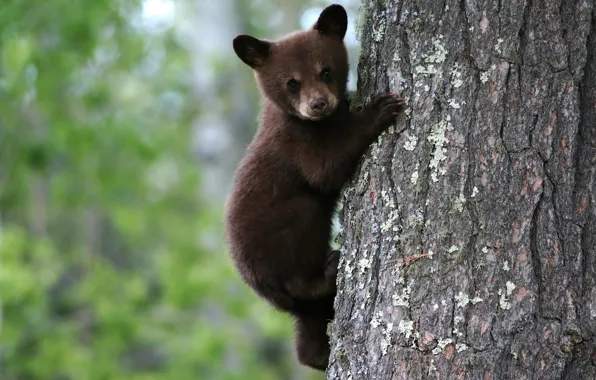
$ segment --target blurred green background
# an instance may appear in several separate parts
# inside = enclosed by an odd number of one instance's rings
[[[291,318],[275,311],[242,283],[227,255],[222,226],[223,207],[233,172],[257,126],[259,98],[250,69],[234,55],[231,42],[236,34],[245,33],[272,39],[294,29],[309,27],[327,2],[274,0],[149,0],[145,1],[103,0],[1,0],[0,7],[0,380],[187,379],[323,379],[322,375],[297,365],[294,354]],[[352,75],[357,61],[354,30],[358,1],[343,0],[351,18],[347,41],[352,51]]]

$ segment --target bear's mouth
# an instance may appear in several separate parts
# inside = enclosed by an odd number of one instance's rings
[[[329,109],[331,110],[327,110],[324,112],[316,112],[318,113],[313,112],[303,113],[301,111],[300,115],[303,119],[314,121],[318,121],[324,119],[329,116],[330,116],[333,111],[333,110]]]

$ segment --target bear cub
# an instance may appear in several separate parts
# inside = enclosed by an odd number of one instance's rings
[[[312,29],[295,32],[277,41],[263,40],[247,35],[239,35],[232,42],[237,57],[253,69],[263,99],[259,128],[236,172],[232,191],[227,200],[225,220],[228,246],[235,265],[245,282],[258,294],[279,310],[290,313],[296,320],[296,350],[298,359],[303,365],[325,371],[329,361],[330,347],[326,331],[328,322],[334,318],[334,298],[336,294],[336,281],[340,252],[329,249],[333,213],[342,188],[353,174],[363,153],[379,134],[392,124],[397,114],[402,110],[403,100],[392,94],[381,94],[356,112],[350,111],[346,94],[348,71],[347,51],[343,41],[347,27],[347,13],[341,5],[333,4],[324,9]]]

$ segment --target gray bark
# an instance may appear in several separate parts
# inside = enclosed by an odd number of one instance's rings
[[[596,379],[596,22],[592,0],[465,0],[459,1],[365,0],[361,12],[362,55],[359,66],[359,93],[363,99],[387,89],[407,96],[409,110],[368,152],[354,181],[346,188],[342,213],[343,237],[335,321],[332,325],[332,356],[327,379],[517,379]]]

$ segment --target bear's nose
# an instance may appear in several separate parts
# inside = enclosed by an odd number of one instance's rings
[[[311,101],[310,106],[313,111],[320,112],[324,110],[327,106],[328,105],[327,101],[324,97],[320,97]]]

